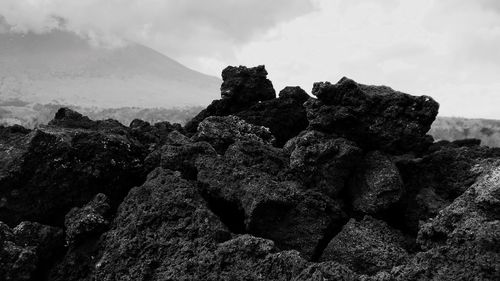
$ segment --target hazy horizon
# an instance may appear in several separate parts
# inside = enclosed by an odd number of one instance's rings
[[[367,1],[328,0],[258,1],[219,1],[215,4],[209,1],[138,1],[128,0],[104,2],[95,0],[77,1],[62,1],[58,0],[36,1],[3,0],[0,4],[0,16],[3,22],[0,26],[0,33],[18,33],[33,32],[41,34],[57,30],[71,31],[88,40],[94,47],[107,49],[120,48],[133,42],[153,49],[179,62],[187,67],[211,76],[219,77],[223,68],[228,65],[254,65],[265,64],[277,92],[287,85],[299,85],[310,93],[313,83],[319,81],[336,82],[345,75],[363,84],[384,85],[410,94],[431,96],[441,104],[440,115],[473,118],[500,119],[500,82],[497,77],[500,70],[500,2],[492,0],[468,1],[464,0],[388,1],[383,0]]]

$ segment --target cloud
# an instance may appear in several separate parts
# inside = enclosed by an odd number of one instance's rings
[[[242,45],[256,37],[265,34],[267,30],[280,23],[314,11],[314,4],[308,0],[202,0],[105,0],[1,0],[0,5],[0,13],[15,32],[47,32],[54,29],[70,30],[106,45],[119,45],[128,41],[143,43],[172,56],[215,56],[233,52],[234,48]]]

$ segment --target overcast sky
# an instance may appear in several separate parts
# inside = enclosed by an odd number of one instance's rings
[[[337,81],[344,75],[364,84],[385,84],[395,89],[417,95],[425,94],[434,97],[441,105],[440,115],[491,118],[500,119],[500,12],[500,0],[365,0],[108,0],[0,0],[0,13],[17,32],[47,32],[55,28],[71,30],[91,39],[95,46],[118,47],[131,42],[137,42],[153,48],[196,70],[217,76],[226,65],[251,65],[265,64],[277,91],[287,85],[299,85],[309,92],[314,81]]]

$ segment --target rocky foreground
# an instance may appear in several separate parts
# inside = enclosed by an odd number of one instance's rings
[[[324,82],[314,84],[312,99],[299,87],[287,87],[277,95],[263,67],[228,67],[222,72],[221,100],[216,100],[185,126],[163,122],[152,125],[136,119],[127,127],[114,120],[95,121],[63,107],[49,124],[32,131],[18,126],[0,128],[0,280],[327,280],[500,280],[500,150],[481,146],[477,140],[435,142],[427,133],[438,112],[439,105],[429,96],[416,97],[381,86],[366,86],[344,77],[336,84]]]

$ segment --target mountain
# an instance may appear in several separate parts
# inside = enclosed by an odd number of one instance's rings
[[[142,45],[133,43],[119,48],[94,47],[86,40],[72,33],[61,31],[54,31],[46,34],[29,33],[25,34],[0,33],[0,102],[20,101],[31,104],[36,103],[45,104],[49,103],[66,104],[84,107],[116,108],[121,107],[164,107],[205,105],[219,96],[220,79],[199,73],[152,49]]]

